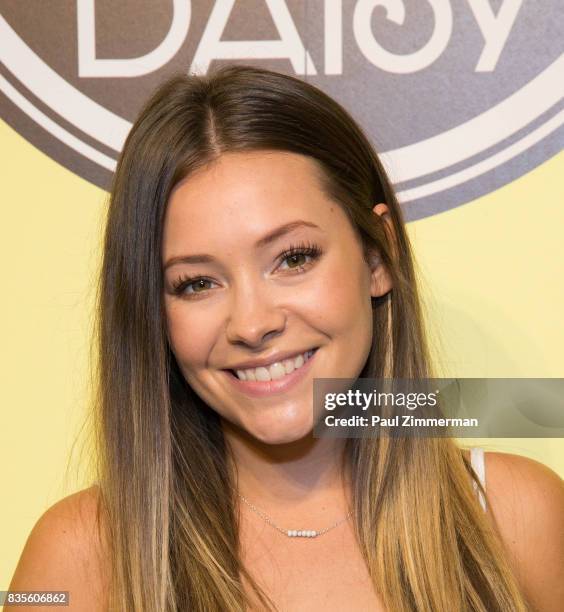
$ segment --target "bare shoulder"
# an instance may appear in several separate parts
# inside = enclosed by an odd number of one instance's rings
[[[510,555],[520,581],[535,611],[546,612],[561,610],[564,599],[564,481],[552,470],[540,462],[519,455],[497,452],[487,452],[485,456],[486,472],[486,489],[490,511]]]
[[[69,610],[78,610],[86,612],[96,612],[108,609],[105,597],[107,583],[108,569],[103,547],[98,528],[98,518],[99,491],[97,486],[93,486],[61,499],[45,511],[38,520],[29,534],[10,585],[9,590],[60,590],[69,591]],[[12,610],[35,610],[35,608],[19,605]],[[12,607],[7,605],[5,612],[11,611]]]

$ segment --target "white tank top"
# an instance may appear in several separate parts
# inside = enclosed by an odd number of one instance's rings
[[[473,447],[470,451],[470,459],[472,467],[484,489],[486,489],[485,466],[484,453],[484,449],[480,447]],[[479,501],[485,512],[486,509],[486,501],[481,491],[479,491],[477,483],[473,479],[472,483],[474,489],[477,493]]]

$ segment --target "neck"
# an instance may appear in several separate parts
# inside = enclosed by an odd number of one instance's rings
[[[232,463],[237,491],[266,512],[274,509],[277,513],[314,514],[318,517],[338,518],[338,514],[346,514],[350,506],[350,489],[347,475],[341,468],[345,439],[314,438],[313,433],[293,442],[274,445],[265,443],[254,438],[247,432],[222,418],[223,432]]]

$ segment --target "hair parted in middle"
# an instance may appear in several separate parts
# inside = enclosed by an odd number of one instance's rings
[[[206,75],[179,75],[163,84],[143,108],[129,134],[116,171],[109,204],[98,298],[96,430],[98,443],[100,499],[112,564],[111,609],[145,612],[182,610],[243,612],[251,605],[275,609],[242,563],[238,537],[236,483],[218,414],[201,400],[184,379],[168,341],[163,301],[162,238],[165,212],[171,192],[178,183],[226,153],[275,150],[301,154],[315,161],[323,189],[329,198],[341,206],[363,246],[366,260],[376,255],[390,272],[394,289],[373,301],[373,341],[361,377],[428,378],[431,372],[411,249],[400,206],[381,162],[360,127],[343,107],[316,87],[294,77],[245,65],[226,65]],[[357,539],[375,588],[391,612],[473,611],[492,612],[522,611],[526,609],[500,542],[481,510],[471,488],[472,470],[465,456],[451,438],[348,438],[343,463],[353,485],[353,523]],[[380,201],[388,205],[390,225],[371,209]]]

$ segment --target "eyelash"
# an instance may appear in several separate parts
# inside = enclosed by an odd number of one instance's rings
[[[281,264],[290,257],[298,255],[308,256],[312,258],[311,262],[290,269],[290,274],[297,274],[305,272],[309,267],[309,265],[318,259],[322,252],[320,247],[314,243],[300,243],[296,245],[292,245],[286,250],[281,253],[278,258]],[[184,275],[180,277],[172,283],[172,290],[175,295],[181,295],[187,287],[198,281],[210,281],[207,278],[199,276],[192,277]],[[208,290],[204,289],[203,291],[183,294],[189,299],[196,299],[192,296],[199,294],[203,294]]]

